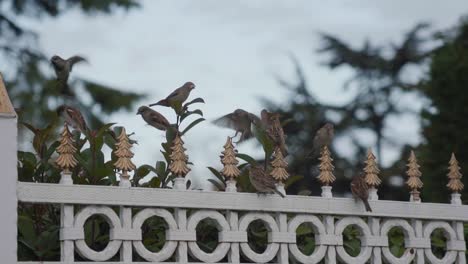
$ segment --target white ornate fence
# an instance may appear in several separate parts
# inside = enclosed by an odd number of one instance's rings
[[[256,264],[272,261],[279,263],[287,263],[290,256],[302,263],[317,263],[324,259],[326,263],[335,263],[340,260],[346,263],[380,263],[384,262],[393,263],[444,263],[466,263],[463,223],[468,221],[468,207],[460,204],[459,196],[454,196],[451,204],[435,204],[411,202],[371,201],[372,213],[365,212],[363,206],[352,199],[296,196],[289,196],[284,199],[276,195],[259,197],[255,194],[228,192],[219,192],[80,185],[71,185],[65,181],[61,184],[18,183],[18,199],[23,202],[50,203],[62,204],[62,225],[60,237],[62,244],[62,263],[72,263],[75,249],[81,256],[93,261],[106,261],[120,252],[122,262],[129,263],[132,259],[132,254],[136,253],[148,261],[155,262],[163,262],[175,254],[177,263],[187,263],[189,254],[201,262],[213,263],[221,261],[227,256],[229,263],[239,263],[241,253]],[[108,222],[111,228],[110,241],[106,249],[100,252],[96,252],[89,248],[84,241],[83,226],[87,218],[95,214],[102,215]],[[166,232],[166,243],[161,251],[154,253],[146,249],[142,243],[141,227],[144,221],[153,216],[159,216],[165,220],[169,228]],[[206,253],[199,248],[196,242],[196,225],[205,218],[215,219],[219,233],[219,244],[214,252]],[[258,219],[262,220],[266,225],[269,232],[267,249],[261,254],[254,252],[247,243],[247,228],[251,222]],[[296,228],[303,223],[308,223],[314,228],[316,247],[312,255],[304,255],[296,244]],[[360,229],[362,249],[357,257],[352,257],[344,250],[342,233],[348,225],[353,225]],[[398,258],[390,253],[387,233],[394,227],[402,228],[405,236],[405,245],[407,249],[402,257]],[[431,233],[438,228],[443,229],[447,238],[447,252],[443,259],[436,258],[431,250]],[[86,205],[74,215],[73,204]],[[133,216],[131,208],[145,208]],[[120,206],[120,214],[115,213],[110,206]]]
[[[260,196],[248,193],[237,193],[230,185],[229,192],[220,192],[184,190],[183,178],[178,179],[173,190],[128,187],[128,182],[121,178],[121,187],[80,185],[73,185],[70,174],[63,172],[60,184],[51,184],[16,182],[16,120],[13,115],[0,115],[1,146],[0,167],[2,171],[2,183],[0,187],[2,215],[0,229],[0,263],[17,263],[16,252],[16,214],[17,200],[26,203],[52,203],[61,205],[61,261],[52,263],[74,263],[75,251],[84,258],[99,263],[132,263],[133,254],[137,254],[149,262],[171,263],[167,259],[175,259],[176,263],[189,263],[189,255],[200,262],[207,263],[221,262],[228,263],[240,263],[241,254],[254,263],[287,263],[291,257],[302,263],[336,263],[340,262],[351,263],[466,263],[463,223],[468,221],[468,206],[462,205],[460,195],[454,193],[450,204],[436,204],[416,202],[379,201],[375,193],[370,202],[373,212],[366,212],[361,204],[352,199],[331,197],[330,187],[324,187],[323,197],[289,196],[282,198],[277,195]],[[84,222],[95,214],[103,216],[110,226],[110,241],[103,251],[97,252],[88,247],[84,240]],[[142,243],[142,226],[145,220],[153,216],[161,217],[167,224],[165,246],[158,252],[150,252]],[[202,251],[196,243],[196,226],[205,218],[213,219],[219,232],[218,245],[212,254]],[[253,220],[263,220],[269,232],[267,249],[262,253],[256,253],[248,245],[247,227]],[[296,228],[303,223],[309,223],[314,229],[316,248],[311,255],[302,254],[296,243]],[[356,258],[348,255],[343,245],[343,230],[350,225],[357,227],[361,234],[361,252]],[[390,253],[387,233],[394,227],[399,227],[404,231],[406,252],[399,259]],[[431,249],[431,233],[436,229],[442,229],[447,239],[446,253],[443,259],[436,258]],[[105,262],[116,255],[120,255],[120,262]],[[142,209],[133,215],[132,207]],[[80,205],[80,210],[75,213],[75,205]]]

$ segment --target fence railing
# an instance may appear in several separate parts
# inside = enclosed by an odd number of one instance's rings
[[[420,202],[417,179],[409,186],[414,186],[410,201],[404,202],[378,200],[376,185],[368,191],[372,212],[366,212],[362,203],[350,198],[334,198],[329,185],[322,186],[322,197],[287,195],[285,199],[277,195],[261,195],[236,192],[235,182],[229,181],[225,192],[186,190],[184,178],[175,178],[174,189],[159,189],[130,187],[128,176],[124,171],[121,177],[119,186],[74,185],[69,170],[62,170],[60,184],[17,182],[16,163],[16,119],[12,108],[0,108],[4,111],[0,117],[1,144],[0,167],[2,171],[2,183],[0,187],[2,215],[0,219],[0,263],[40,263],[36,262],[18,262],[16,253],[17,243],[16,239],[17,233],[16,215],[18,202],[56,204],[60,205],[60,226],[61,260],[53,263],[81,263],[75,260],[75,252],[88,261],[100,263],[133,263],[135,254],[148,262],[169,263],[238,263],[245,261],[252,263],[289,263],[292,259],[301,263],[384,263],[466,263],[464,232],[463,224],[468,222],[468,206],[462,204],[458,192],[452,194],[451,204],[437,204]],[[84,223],[94,215],[101,215],[110,226],[109,243],[102,251],[95,251],[85,243]],[[162,218],[167,224],[164,247],[158,252],[149,251],[143,243],[142,227],[145,220],[155,216]],[[204,252],[197,243],[197,225],[209,217],[218,231],[218,243],[213,252]],[[267,247],[264,252],[258,253],[249,246],[248,227],[255,220],[263,221],[268,231]],[[297,241],[297,228],[306,222],[314,231],[315,248],[312,254],[306,255],[301,251]],[[356,257],[349,255],[344,246],[343,231],[350,226],[357,228],[361,236],[361,251]],[[402,229],[404,236],[405,252],[400,258],[391,253],[388,235],[392,228]],[[442,230],[446,239],[446,252],[443,258],[437,258],[431,248],[431,235],[436,229]],[[323,173],[322,182],[331,183],[332,178]],[[0,78],[0,93],[6,93]],[[120,261],[108,262],[119,255]]]
[[[339,260],[346,263],[412,263],[465,263],[466,245],[464,239],[463,222],[468,222],[468,206],[459,204],[459,196],[453,195],[452,204],[438,204],[414,202],[370,201],[373,212],[366,212],[362,204],[348,198],[332,198],[301,196],[289,196],[282,198],[278,195],[260,196],[248,193],[200,191],[81,185],[71,185],[62,184],[18,183],[17,195],[19,201],[30,203],[53,203],[62,205],[60,240],[62,244],[62,263],[74,262],[74,252],[91,261],[103,262],[119,254],[122,262],[130,263],[134,253],[151,262],[163,262],[175,255],[176,263],[188,263],[189,255],[201,262],[212,263],[227,259],[228,263],[239,263],[241,254],[253,263],[264,263],[269,262],[288,263],[290,256],[302,263],[318,263],[324,259],[327,263],[335,263]],[[84,240],[84,222],[93,215],[101,215],[110,225],[110,242],[103,251],[97,252],[88,247]],[[148,250],[143,245],[141,228],[144,221],[153,216],[161,217],[167,223],[166,242],[162,249],[156,253]],[[214,219],[218,233],[218,245],[212,253],[204,252],[196,243],[196,227],[205,218]],[[253,220],[263,220],[268,230],[268,245],[264,253],[254,252],[248,245],[247,228]],[[296,243],[296,229],[303,223],[307,223],[314,229],[316,250],[310,255],[303,254]],[[358,256],[351,257],[343,247],[343,232],[347,226],[356,226],[361,235],[361,250]],[[405,238],[405,253],[399,259],[391,253],[389,247],[388,232],[395,227],[402,228]],[[442,229],[447,239],[446,253],[443,259],[438,259],[431,250],[431,235],[435,229]],[[142,209],[132,215],[132,207]],[[80,205],[80,210],[74,213],[74,205]],[[118,213],[114,210],[114,206],[119,206]]]

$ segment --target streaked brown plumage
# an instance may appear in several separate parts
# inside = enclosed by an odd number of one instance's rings
[[[71,92],[68,87],[68,79],[73,67],[75,63],[86,61],[83,57],[79,56],[73,56],[67,59],[64,59],[57,55],[54,55],[51,59],[50,61],[55,71],[58,83],[58,86],[61,92],[65,94],[70,94]]]
[[[368,186],[365,181],[364,176],[365,175],[361,173],[353,178],[350,187],[351,185],[351,190],[354,197],[360,199],[364,204],[367,212],[372,212],[372,210],[368,202]]]
[[[251,130],[252,124],[258,123],[260,119],[257,116],[242,109],[236,109],[235,111],[229,114],[223,116],[213,121],[213,123],[219,126],[223,127],[230,128],[236,131],[235,137],[238,133],[242,133],[239,139],[236,143],[242,142],[253,137],[252,128]]]
[[[162,106],[170,107],[176,103],[182,103],[187,100],[188,97],[191,91],[191,90],[195,89],[195,84],[191,82],[187,82],[182,86],[180,87],[175,90],[168,96],[165,99],[161,100],[156,103],[150,104],[149,106],[161,105]]]
[[[267,134],[277,147],[279,147],[283,155],[287,157],[288,153],[285,141],[285,136],[279,117],[281,116],[277,113],[273,113],[266,111],[268,110],[263,109],[261,112],[261,122],[266,130]]]
[[[68,124],[72,126],[73,128],[78,130],[82,132],[83,133],[88,130],[88,128],[85,120],[83,116],[79,110],[73,107],[64,104],[64,105],[59,106],[56,111],[58,115],[62,116]]]
[[[137,112],[137,115],[141,115],[144,121],[148,124],[154,127],[159,130],[165,131],[170,125],[169,121],[161,114],[158,112],[146,106],[140,106]]]
[[[252,165],[249,169],[249,178],[251,183],[258,193],[276,193],[280,195],[280,196],[284,198],[286,196],[280,192],[276,189],[275,181],[270,175],[266,173],[262,166],[256,165]]]
[[[331,144],[334,136],[334,128],[333,124],[329,123],[327,123],[319,129],[317,131],[314,137],[313,142],[313,149],[310,155],[309,156],[313,158],[315,160],[318,158],[323,147],[326,146],[330,147]]]

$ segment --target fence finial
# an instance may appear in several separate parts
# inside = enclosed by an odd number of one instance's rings
[[[117,139],[117,143],[115,145],[115,149],[114,153],[118,158],[114,165],[116,169],[122,171],[122,174],[120,175],[121,181],[121,185],[130,186],[129,177],[128,172],[136,169],[135,164],[130,160],[135,154],[129,149],[133,148],[127,135],[124,127],[121,132]]]
[[[378,175],[380,171],[377,164],[375,155],[373,154],[371,149],[369,148],[367,152],[367,159],[365,162],[366,165],[364,169],[365,175],[365,181],[366,183],[369,187],[369,200],[378,200],[377,189],[377,188],[381,183],[381,181]]]
[[[367,159],[365,162],[366,165],[364,169],[365,175],[365,180],[368,186],[376,188],[377,187],[381,184],[381,181],[378,175],[380,171],[377,164],[376,159],[376,158],[372,152],[373,151],[369,148],[367,152]]]
[[[77,150],[72,139],[72,135],[69,130],[66,122],[65,121],[63,131],[61,132],[60,143],[56,150],[60,154],[56,160],[56,164],[66,173],[70,173],[70,170],[74,168],[77,164],[77,160],[74,156]]]
[[[454,153],[452,153],[451,158],[449,162],[449,172],[447,175],[449,179],[447,186],[453,193],[458,193],[464,189],[464,186],[460,179],[462,178],[462,174],[461,174],[459,165]]]
[[[336,179],[336,178],[333,173],[334,168],[335,168],[333,164],[333,159],[329,150],[327,146],[326,145],[322,147],[319,158],[320,162],[319,169],[320,169],[320,173],[317,177],[321,184],[325,186],[330,186]]]
[[[232,142],[232,138],[228,136],[225,145],[223,146],[224,150],[221,156],[221,162],[224,166],[222,170],[221,169],[221,174],[225,177],[226,181],[226,192],[237,192],[236,183],[236,178],[240,175],[240,171],[237,166],[239,162],[236,157],[237,150],[235,148]]]
[[[4,84],[2,76],[0,72],[0,115],[3,116],[10,117],[14,117],[16,116],[15,111],[13,107],[11,102]]]
[[[172,152],[170,155],[171,163],[169,167],[170,171],[176,176],[179,178],[184,178],[186,175],[190,170],[187,165],[188,157],[185,153],[185,149],[186,150],[183,146],[184,143],[179,134],[178,132],[173,141],[173,143],[171,147]]]
[[[289,177],[289,175],[286,169],[288,165],[289,164],[285,161],[280,147],[277,147],[274,152],[273,156],[273,160],[271,162],[272,169],[270,173],[271,176],[278,182],[284,185],[284,181]]]
[[[419,169],[420,166],[418,165],[416,155],[415,157],[414,151],[411,151],[407,166],[409,168],[406,172],[408,176],[408,180],[406,182],[407,186],[410,188],[411,192],[411,201],[419,202],[421,199],[420,200],[420,195],[419,188],[420,190],[423,186],[423,182],[419,178],[423,175],[422,174]]]

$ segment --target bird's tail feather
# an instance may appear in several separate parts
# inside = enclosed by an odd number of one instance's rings
[[[365,207],[367,212],[372,212],[372,210],[368,201],[367,200],[363,200]]]
[[[274,189],[274,192],[278,194],[283,198],[285,198],[285,195],[283,193],[276,189]]]
[[[151,106],[159,105],[168,107],[170,106],[169,103],[167,99],[162,99],[164,100],[161,100],[156,103],[151,104],[148,106],[152,107]]]

